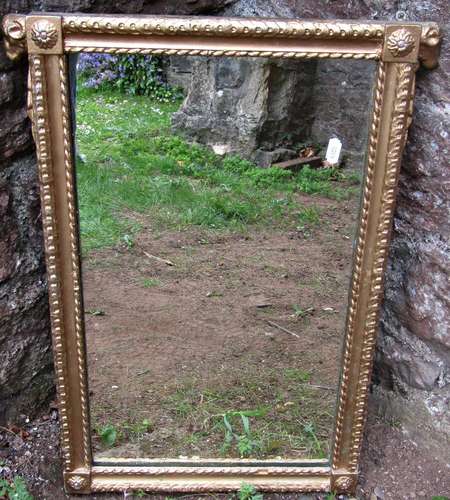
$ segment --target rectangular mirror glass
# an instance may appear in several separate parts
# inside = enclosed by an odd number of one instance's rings
[[[353,253],[372,104],[374,62],[318,60],[304,61],[252,58],[120,56],[91,53],[70,56],[72,91],[76,112],[76,175],[79,212],[92,437],[95,460],[120,458],[309,459],[328,459],[334,422]]]

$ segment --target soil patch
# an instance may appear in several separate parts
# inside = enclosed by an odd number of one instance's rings
[[[355,202],[312,198],[320,211],[320,223],[295,228],[250,228],[244,233],[203,231],[199,229],[159,232],[148,223],[130,246],[90,253],[83,266],[87,336],[93,427],[96,431],[95,448],[101,456],[143,457],[198,456],[326,457],[333,422],[352,256],[352,244],[357,209]],[[99,436],[112,424],[116,433],[114,445],[106,449]],[[298,201],[304,206],[311,202],[311,197],[304,196]],[[250,432],[246,432],[242,414],[249,419]],[[233,429],[227,436],[225,417]]]

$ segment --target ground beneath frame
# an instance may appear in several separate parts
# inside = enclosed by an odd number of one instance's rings
[[[357,500],[430,500],[435,496],[448,496],[450,489],[450,477],[446,465],[438,461],[425,450],[417,447],[411,440],[407,438],[400,427],[394,426],[375,417],[376,408],[372,402],[369,407],[370,413],[362,454],[360,482],[356,496]],[[127,495],[108,494],[87,496],[68,496],[63,492],[60,454],[58,446],[59,434],[56,410],[51,410],[44,418],[22,425],[22,435],[0,430],[0,477],[9,478],[19,475],[24,478],[27,485],[35,499],[46,500],[84,499],[117,500],[134,497]],[[326,495],[316,495],[304,496],[296,493],[295,495],[264,495],[264,500],[325,500]],[[206,498],[221,500],[231,500],[233,495],[184,495],[177,497],[186,500]],[[147,495],[143,497],[154,500],[165,500],[168,496],[154,495]]]

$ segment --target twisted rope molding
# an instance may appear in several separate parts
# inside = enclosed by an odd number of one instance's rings
[[[82,315],[80,273],[79,267],[78,226],[73,177],[72,139],[69,112],[69,99],[66,56],[58,56],[60,85],[64,158],[64,163],[66,183],[67,206],[69,221],[72,275],[73,285],[74,314],[77,354],[80,400],[84,462],[87,467],[91,463],[90,440],[90,428],[88,410],[88,393],[85,380],[86,366],[84,347],[84,336]]]
[[[379,62],[374,94],[374,104],[372,120],[369,136],[369,140],[366,179],[362,197],[361,218],[356,248],[354,258],[354,266],[351,289],[345,341],[341,383],[341,391],[339,397],[339,406],[336,419],[335,440],[333,455],[333,468],[338,468],[339,456],[341,450],[345,409],[348,397],[348,388],[350,380],[351,358],[354,337],[357,324],[356,320],[358,300],[360,292],[362,276],[362,265],[368,226],[369,211],[376,164],[376,155],[380,125],[386,71],[384,62]]]
[[[371,285],[364,330],[365,334],[363,341],[360,369],[355,407],[356,416],[350,449],[350,471],[356,471],[362,440],[367,402],[376,338],[380,301],[384,276],[384,268],[387,255],[388,245],[392,219],[395,203],[397,179],[403,149],[406,138],[406,128],[408,120],[409,105],[411,100],[411,87],[415,73],[413,64],[401,64],[396,66],[397,71],[396,84],[396,93],[389,137],[386,174],[384,179],[383,194],[380,210],[380,217],[377,228],[377,235]]]
[[[68,14],[63,16],[62,25],[64,33],[85,33],[137,35],[206,35],[231,37],[235,36],[260,37],[272,37],[324,39],[336,38],[347,39],[381,40],[384,36],[385,25],[376,23],[326,22],[303,21],[283,19],[219,18],[186,18],[166,17],[126,18],[118,16],[103,17],[99,16],[80,16]]]
[[[93,471],[95,477],[109,476],[113,475],[130,476],[143,475],[147,476],[184,475],[207,476],[227,475],[236,476],[246,476],[259,475],[267,477],[292,476],[326,476],[330,474],[330,468],[290,467],[194,467],[160,467],[156,468],[140,467],[122,467],[118,466],[104,467],[100,467],[96,466]]]
[[[59,417],[61,428],[62,451],[65,471],[71,470],[70,433],[68,418],[68,396],[66,392],[66,384],[67,380],[65,346],[63,327],[63,317],[60,284],[58,277],[59,273],[57,232],[55,212],[52,166],[46,97],[46,84],[44,76],[44,56],[30,56],[30,68],[33,84],[31,88],[33,112],[33,126],[38,160],[41,196],[42,216],[44,235],[50,310],[51,327],[53,339],[54,362],[59,403]]]
[[[65,44],[64,49],[65,53],[82,52],[90,53],[127,54],[159,55],[178,56],[197,56],[220,57],[256,57],[279,58],[308,59],[346,59],[369,60],[379,60],[381,57],[381,51],[364,53],[358,52],[299,52],[291,51],[287,52],[281,51],[250,51],[230,49],[224,50],[179,49],[163,49],[141,48],[115,48],[76,46]]]
[[[215,484],[212,482],[206,482],[202,484],[190,484],[186,481],[174,482],[169,482],[159,481],[153,484],[148,481],[138,481],[140,480],[126,481],[114,480],[97,482],[95,477],[91,483],[90,492],[97,493],[102,492],[140,490],[155,492],[204,493],[210,493],[213,491],[237,491],[241,486],[235,482],[226,483],[222,482]],[[283,482],[282,484],[273,484],[269,485],[265,482],[252,479],[251,484],[258,490],[269,492],[327,492],[330,488],[330,484],[329,480],[320,481],[312,481],[308,484],[303,478],[302,481]]]

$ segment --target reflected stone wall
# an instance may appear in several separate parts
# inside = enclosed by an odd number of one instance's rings
[[[186,89],[187,97],[180,111],[175,114],[172,122],[174,131],[194,141],[240,155],[263,167],[269,167],[272,163],[298,157],[299,143],[317,144],[325,149],[330,138],[337,137],[343,142],[343,153],[350,168],[365,157],[369,115],[375,64],[368,61],[307,61],[263,59],[192,58],[190,69],[186,63],[179,71],[179,58],[174,58],[174,68],[168,70],[169,83],[180,84]]]
[[[444,44],[439,69],[432,72],[419,71],[415,117],[403,165],[387,278],[376,364],[375,380],[382,413],[392,415],[418,443],[432,447],[437,455],[447,454],[450,431],[450,335],[449,330],[450,306],[448,272],[450,268],[449,181],[448,175],[449,141],[449,92],[450,54],[448,36]],[[41,404],[53,396],[49,326],[35,161],[25,106],[26,60],[13,64],[6,59],[0,43],[0,218],[0,360],[0,423],[36,413]],[[98,0],[7,0],[0,5],[0,15],[10,12],[38,10],[63,11],[189,14],[210,13],[237,15],[299,16],[305,18],[346,18],[426,20],[437,21],[446,29],[450,22],[449,1],[351,0],[199,0],[184,1],[176,0],[131,0],[127,2]]]

